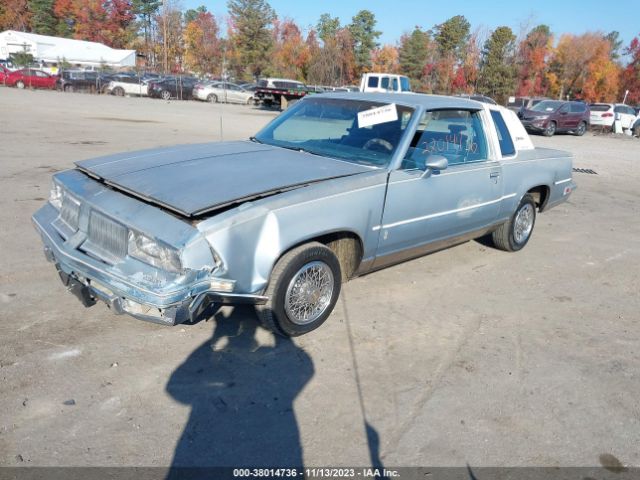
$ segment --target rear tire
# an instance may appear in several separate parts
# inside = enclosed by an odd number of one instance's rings
[[[171,99],[171,94],[169,91],[165,90],[164,89],[161,93],[161,97],[162,99],[167,101]]]
[[[269,299],[265,305],[256,305],[257,315],[263,327],[283,336],[290,337],[306,334],[322,325],[330,315],[334,308],[340,293],[342,276],[339,262],[332,250],[317,241],[297,247],[286,253],[279,259],[273,268],[265,294]]]
[[[217,103],[218,101],[218,99],[216,95],[214,94],[209,94],[207,97],[207,101],[211,103]]]
[[[557,126],[556,122],[552,121],[551,121],[543,132],[543,136],[549,137],[553,136],[556,132],[557,128]]]
[[[64,91],[69,93],[74,92],[74,88],[73,85],[65,85],[64,90]]]
[[[533,198],[529,193],[525,194],[513,215],[509,220],[501,225],[493,232],[492,237],[493,242],[496,247],[502,250],[513,252],[520,250],[528,243],[534,228],[536,216],[536,206]]]
[[[20,80],[16,82],[16,87],[19,89],[24,89],[25,87],[24,81]]]

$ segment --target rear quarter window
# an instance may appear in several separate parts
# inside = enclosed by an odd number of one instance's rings
[[[502,156],[508,156],[515,155],[516,152],[515,147],[508,128],[500,112],[495,110],[491,110],[491,115],[497,132],[499,143],[500,148]]]

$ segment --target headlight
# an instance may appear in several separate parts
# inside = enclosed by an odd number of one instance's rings
[[[182,268],[180,258],[178,251],[144,235],[130,230],[128,238],[128,254],[133,257],[146,263],[164,270],[179,273]]]
[[[63,196],[64,192],[62,186],[55,181],[53,181],[51,187],[49,201],[56,209],[60,210],[62,203]]]

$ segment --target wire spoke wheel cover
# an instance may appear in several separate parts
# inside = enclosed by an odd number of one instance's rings
[[[514,222],[514,232],[513,230],[514,241],[518,244],[524,243],[528,238],[533,228],[534,217],[535,213],[532,205],[528,203],[525,203],[516,215]]]
[[[311,323],[318,319],[330,305],[335,285],[334,276],[329,266],[321,261],[312,261],[302,266],[290,281],[286,292],[284,309],[291,322],[300,325]]]

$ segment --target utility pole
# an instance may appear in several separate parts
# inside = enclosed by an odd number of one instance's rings
[[[168,67],[168,47],[167,30],[168,32],[167,23],[167,0],[163,0],[163,71],[166,75]]]

